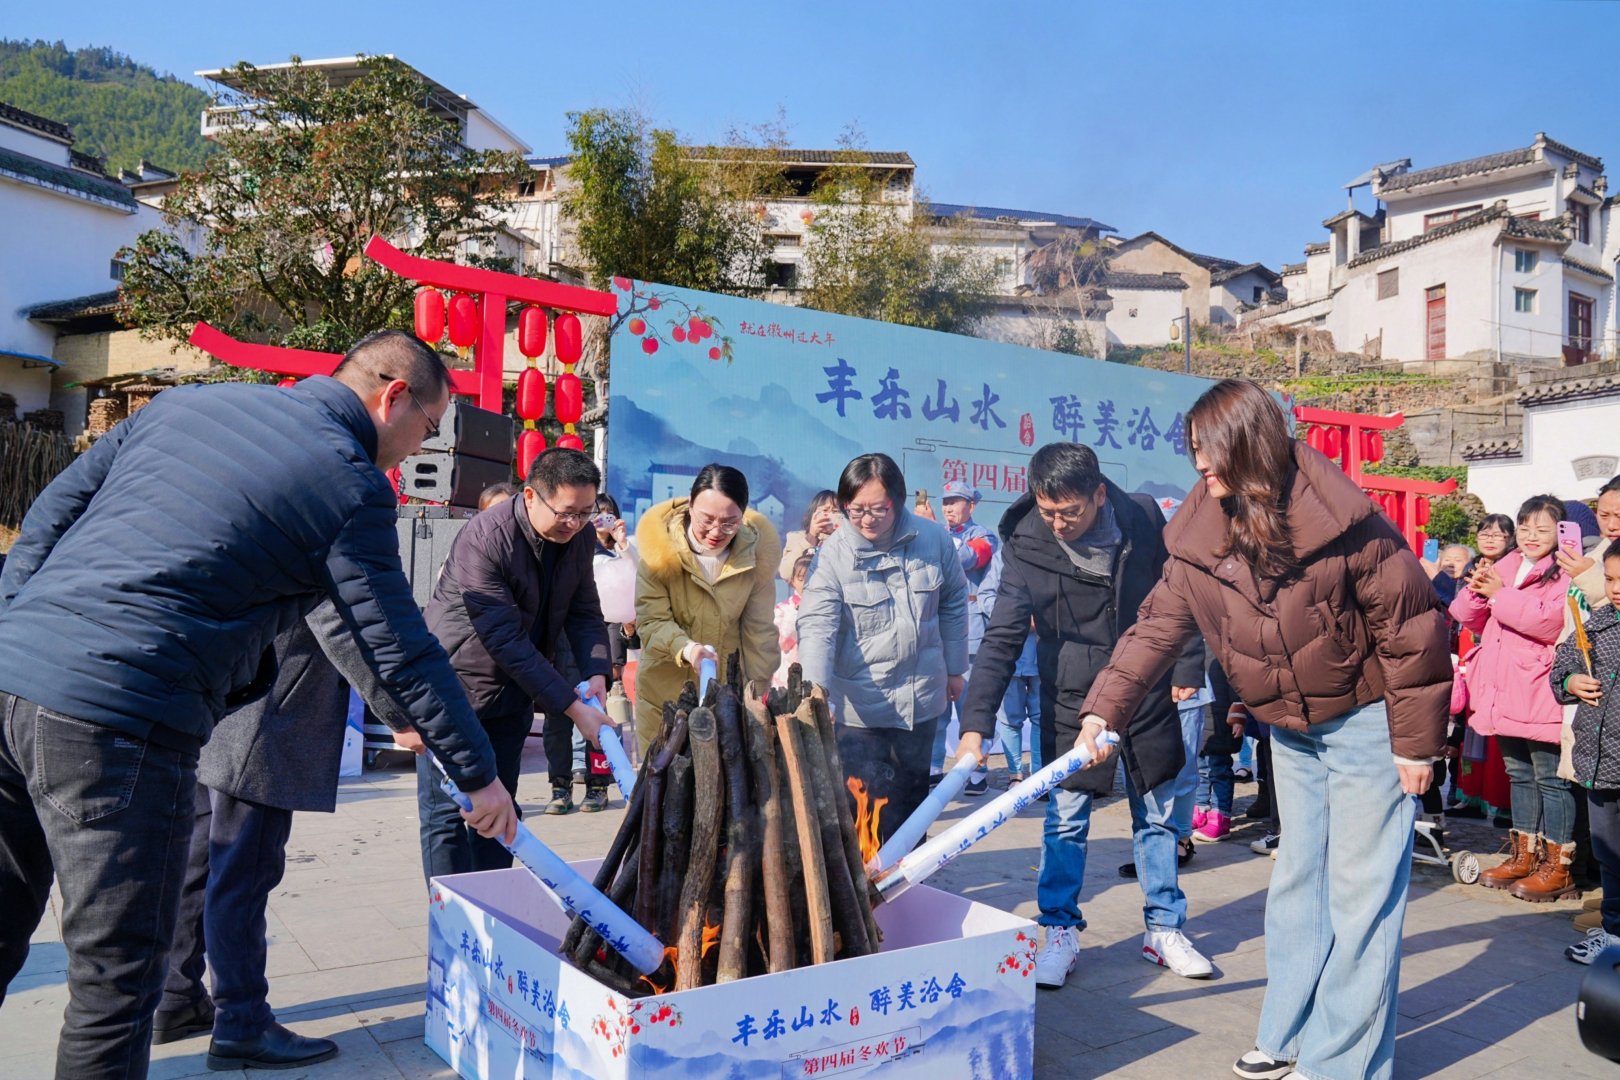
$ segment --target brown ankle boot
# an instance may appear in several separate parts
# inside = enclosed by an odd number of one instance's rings
[[[1575,844],[1553,844],[1543,841],[1540,847],[1540,859],[1533,873],[1512,884],[1508,891],[1515,897],[1532,902],[1551,902],[1568,897],[1578,897],[1579,893],[1570,870],[1575,852]]]
[[[1509,831],[1509,856],[1499,865],[1483,872],[1478,882],[1485,887],[1496,889],[1506,889],[1515,882],[1530,875],[1534,871],[1537,862],[1536,853],[1539,837],[1513,830]]]

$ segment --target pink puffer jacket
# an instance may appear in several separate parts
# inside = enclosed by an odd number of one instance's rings
[[[1553,696],[1548,678],[1556,643],[1562,631],[1570,579],[1562,570],[1546,578],[1546,571],[1554,564],[1550,556],[1536,563],[1522,586],[1513,587],[1525,558],[1515,550],[1495,564],[1504,583],[1489,602],[1467,588],[1460,589],[1449,610],[1452,617],[1481,639],[1479,648],[1470,657],[1466,673],[1471,727],[1481,735],[1496,734],[1558,744],[1564,712]]]

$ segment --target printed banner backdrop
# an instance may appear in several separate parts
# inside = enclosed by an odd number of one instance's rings
[[[902,466],[910,490],[927,489],[937,512],[942,486],[953,479],[968,482],[983,496],[975,519],[994,529],[1004,509],[1027,490],[1027,461],[1037,447],[1055,440],[1081,441],[1095,448],[1107,476],[1124,488],[1178,504],[1197,477],[1185,453],[1184,414],[1209,381],[968,337],[617,278],[619,316],[613,338],[607,486],[632,522],[651,505],[688,492],[695,474],[709,461],[735,466],[748,477],[753,505],[784,531],[798,529],[812,495],[835,485],[844,464],[860,453],[885,451]]]

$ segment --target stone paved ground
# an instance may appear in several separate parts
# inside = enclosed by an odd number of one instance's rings
[[[426,905],[422,901],[412,776],[396,766],[345,782],[336,815],[299,814],[293,833],[286,879],[271,899],[270,998],[279,1018],[301,1033],[335,1038],[343,1049],[338,1059],[288,1077],[352,1078],[446,1077],[452,1074],[422,1042]],[[1115,871],[1129,856],[1128,812],[1117,797],[1101,807],[1094,820],[1082,956],[1068,987],[1038,995],[1035,1075],[1041,1078],[1121,1077],[1142,1080],[1230,1076],[1230,1063],[1251,1045],[1264,987],[1263,902],[1271,862],[1247,850],[1258,827],[1246,824],[1229,842],[1202,846],[1183,876],[1192,909],[1188,932],[1218,968],[1213,980],[1192,983],[1140,960],[1140,891]],[[1457,886],[1443,870],[1418,868],[1406,925],[1396,1077],[1617,1077],[1620,1069],[1586,1054],[1575,1033],[1574,1006],[1583,969],[1562,959],[1561,948],[1576,938],[1568,919],[1579,904],[1531,906],[1478,887]],[[0,1014],[0,1077],[12,1080],[49,1076],[65,997],[64,962],[54,902]],[[1031,918],[1040,829],[1038,814],[1028,811],[929,882]],[[618,825],[621,807],[600,814],[538,819],[540,835],[568,859],[598,856]],[[159,1080],[208,1074],[205,1037],[155,1048],[152,1076]],[[542,754],[536,739],[525,761],[522,803],[536,814],[547,794]],[[1470,843],[1495,835],[1488,827],[1470,823]]]

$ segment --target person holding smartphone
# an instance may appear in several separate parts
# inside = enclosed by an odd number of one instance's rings
[[[1576,587],[1580,589],[1589,607],[1595,610],[1609,603],[1605,582],[1603,561],[1595,554],[1587,555],[1578,545],[1572,549],[1561,546],[1555,557],[1561,569],[1572,578]],[[1616,476],[1603,485],[1597,496],[1596,518],[1600,535],[1598,551],[1620,539],[1620,476]]]
[[[1558,776],[1563,712],[1548,680],[1555,646],[1563,631],[1570,579],[1555,560],[1559,525],[1566,517],[1562,502],[1548,494],[1527,499],[1517,515],[1518,549],[1493,562],[1480,561],[1450,607],[1452,617],[1480,638],[1480,646],[1466,672],[1468,695],[1473,714],[1469,725],[1480,735],[1496,735],[1510,781],[1512,826],[1508,859],[1482,874],[1480,884],[1535,902],[1553,901],[1576,892],[1569,868],[1574,856],[1575,798],[1568,781]]]

